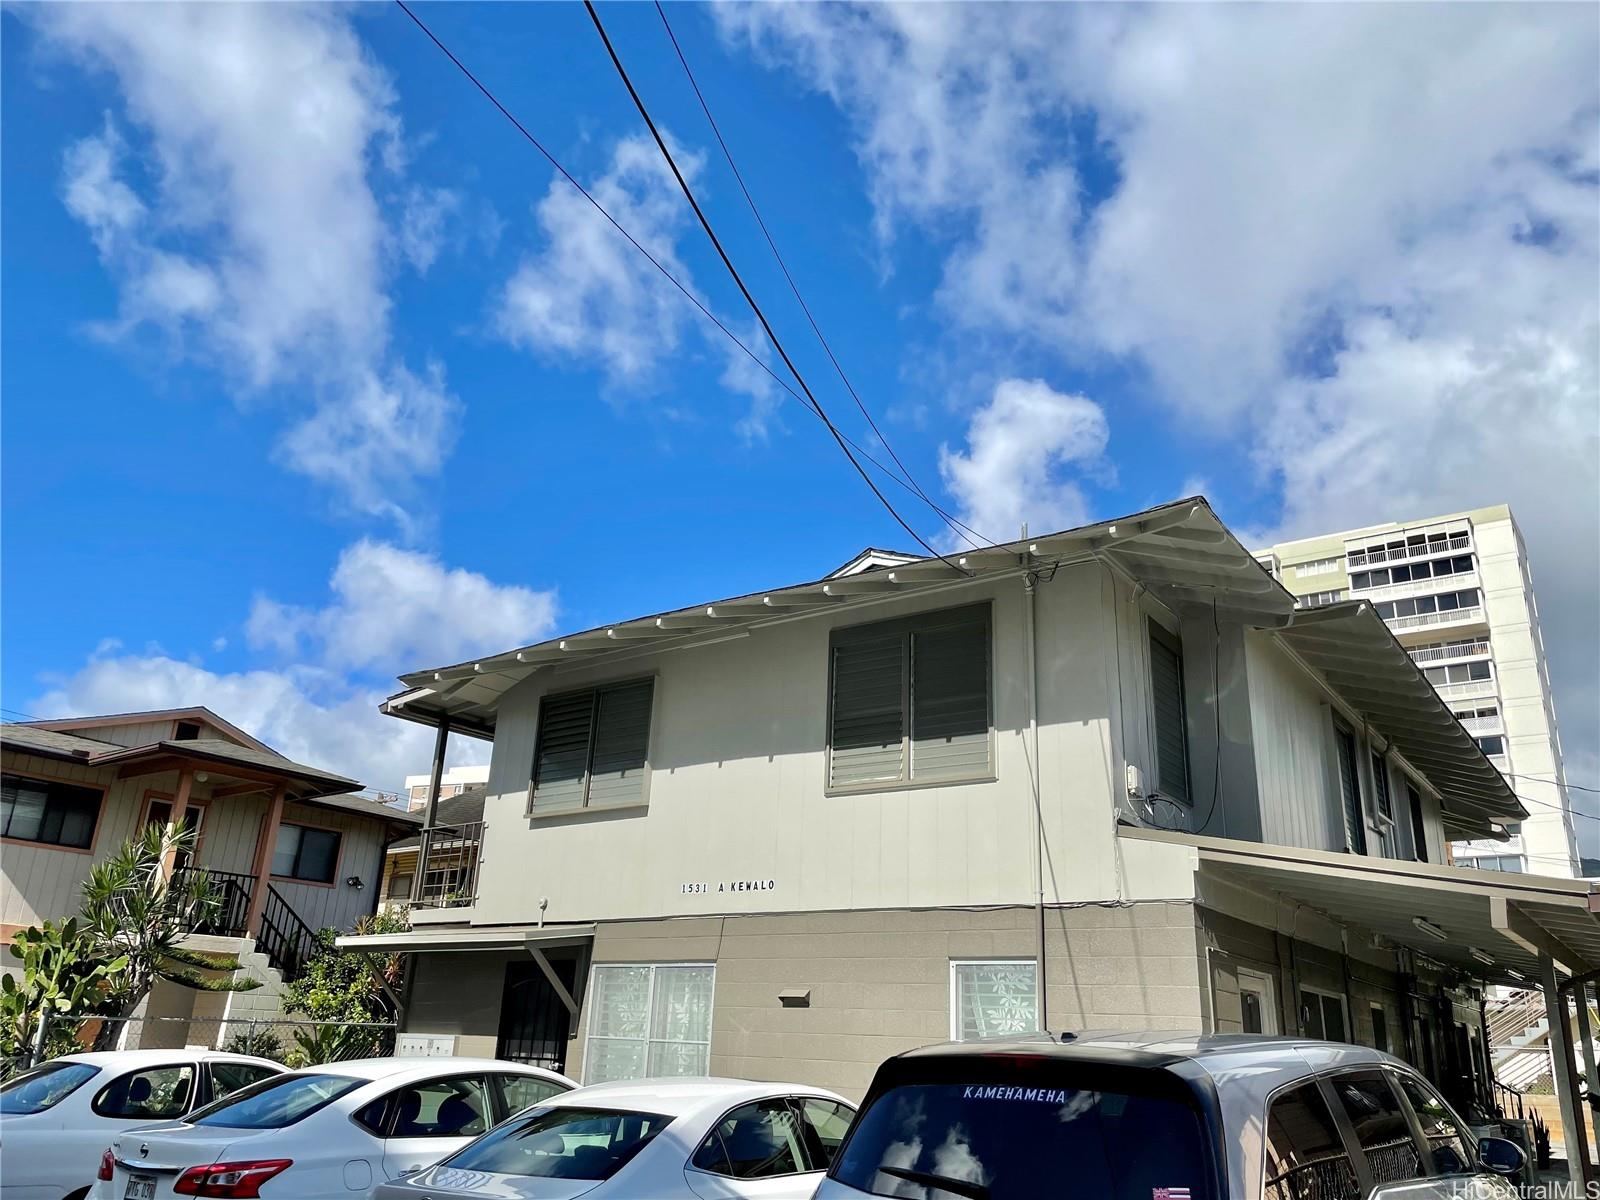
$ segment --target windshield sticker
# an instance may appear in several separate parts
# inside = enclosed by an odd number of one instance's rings
[[[1062,1105],[1067,1104],[1070,1092],[1063,1089],[1036,1088],[990,1085],[969,1085],[964,1088],[962,1099],[1016,1101]]]

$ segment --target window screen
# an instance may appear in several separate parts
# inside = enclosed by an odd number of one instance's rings
[[[705,1075],[708,1071],[714,967],[707,965],[599,964],[593,970],[593,1004],[584,1069],[585,1083],[644,1077]]]
[[[1389,820],[1393,821],[1393,815],[1387,766],[1384,759],[1380,755],[1374,754],[1371,757],[1371,765],[1374,782],[1376,807],[1379,814]]]
[[[1264,1200],[1357,1200],[1359,1189],[1358,1180],[1325,1100],[1315,1084],[1306,1084],[1278,1096],[1271,1104],[1268,1118]]]
[[[0,837],[87,850],[91,845],[103,794],[97,789],[6,774],[0,784]]]
[[[960,1040],[1034,1031],[1038,1028],[1035,962],[1029,961],[977,961],[953,963],[953,1037]]]
[[[536,812],[623,805],[643,801],[654,679],[644,679],[542,698],[533,772],[531,808]]]
[[[884,784],[983,778],[993,773],[990,721],[991,704],[989,607],[981,605],[836,631],[830,641],[830,736],[829,785],[835,788],[861,788]]]
[[[1151,680],[1158,790],[1164,795],[1187,803],[1190,799],[1184,692],[1183,664],[1180,643],[1160,625],[1153,621],[1149,622]]]
[[[1380,1185],[1418,1178],[1424,1174],[1419,1149],[1398,1096],[1385,1075],[1378,1071],[1334,1076],[1330,1081],[1363,1150],[1374,1183]]]
[[[336,873],[342,836],[338,831],[286,823],[279,826],[271,870],[273,875],[283,878],[325,883],[332,882]]]
[[[1307,990],[1301,990],[1301,1015],[1306,1037],[1342,1042],[1346,1040],[1346,1024],[1343,998]]]

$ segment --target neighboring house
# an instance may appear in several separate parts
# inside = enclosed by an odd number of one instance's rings
[[[465,786],[441,797],[429,836],[428,871],[418,892],[417,869],[422,842],[420,833],[400,839],[387,848],[382,885],[383,904],[398,911],[408,909],[415,896],[424,905],[442,906],[471,900],[481,838],[483,812],[487,782]]]
[[[445,905],[413,905],[411,933],[339,940],[343,947],[414,955],[403,1028],[448,1049],[553,1063],[587,1082],[641,1075],[712,1074],[801,1080],[860,1095],[881,1058],[921,1043],[1029,1028],[1178,1027],[1326,1035],[1407,1055],[1465,1104],[1486,1109],[1493,1100],[1479,1005],[1486,982],[1546,982],[1600,968],[1600,898],[1583,882],[1462,870],[1443,864],[1448,839],[1492,838],[1527,815],[1503,779],[1366,602],[1303,610],[1198,498],[1100,524],[938,560],[870,552],[817,581],[637,618],[409,676],[384,710],[438,728],[439,761],[451,732],[493,741],[475,888]]]
[[[1571,799],[1566,782],[1546,653],[1525,543],[1508,506],[1503,505],[1418,520],[1386,523],[1277,545],[1264,552],[1277,576],[1303,607],[1357,598],[1370,601],[1492,763],[1516,782],[1513,789],[1529,802],[1529,817],[1505,840],[1463,840],[1452,845],[1455,862],[1486,869],[1570,876],[1588,875],[1579,858]]]
[[[442,775],[439,795],[441,799],[456,796],[468,788],[487,784],[489,768],[487,763],[448,768]],[[405,795],[407,808],[414,810],[424,808],[428,801],[431,776],[427,773],[405,776]]]
[[[150,999],[149,1013],[221,1020],[239,1008],[259,1015],[275,1011],[276,987],[295,974],[310,951],[313,932],[327,926],[347,930],[376,907],[386,845],[418,827],[420,817],[352,795],[360,784],[336,774],[293,762],[204,707],[0,725],[3,805],[0,813],[0,936],[8,943],[16,931],[48,919],[59,921],[78,912],[82,886],[94,864],[151,823],[180,823],[198,830],[198,846],[175,870],[203,869],[220,890],[222,905],[215,922],[195,932],[194,945],[240,956],[248,971],[267,985],[260,992],[204,994],[168,985]]]

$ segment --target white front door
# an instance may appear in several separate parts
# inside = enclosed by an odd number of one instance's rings
[[[1237,972],[1242,1014],[1242,1032],[1269,1035],[1280,1034],[1279,1018],[1274,981],[1269,975],[1241,967]]]

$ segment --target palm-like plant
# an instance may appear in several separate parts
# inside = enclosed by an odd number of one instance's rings
[[[217,915],[221,904],[216,889],[202,870],[169,871],[164,864],[193,853],[197,835],[193,830],[152,825],[124,844],[116,854],[93,868],[83,887],[82,920],[106,957],[126,960],[113,982],[120,1016],[131,1015],[159,979],[206,991],[245,991],[260,985],[256,980],[231,978],[240,965],[236,957],[202,953],[183,947],[182,942],[194,930]]]

